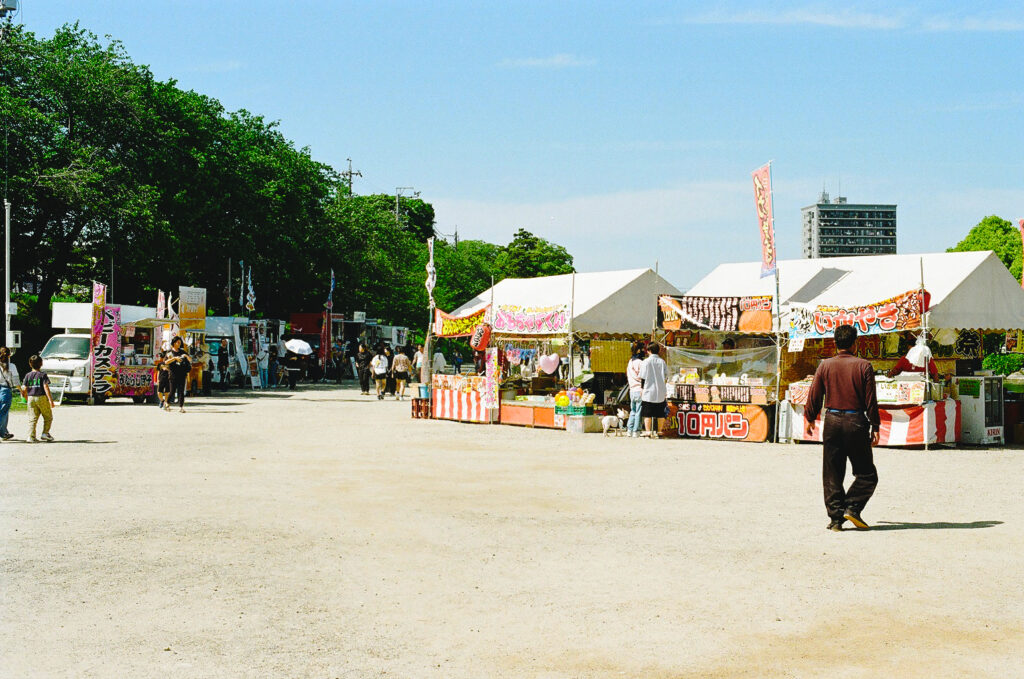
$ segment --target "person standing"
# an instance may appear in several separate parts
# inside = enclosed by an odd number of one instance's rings
[[[431,372],[434,374],[440,374],[444,372],[447,364],[444,355],[438,347],[432,359]]]
[[[403,400],[406,386],[409,379],[409,372],[411,365],[411,361],[407,355],[402,351],[398,351],[395,356],[392,362],[391,372],[396,383],[397,391],[396,400]]]
[[[642,361],[640,372],[640,377],[643,385],[642,392],[641,414],[643,418],[645,431],[650,438],[658,438],[660,419],[665,417],[667,394],[667,389],[666,385],[668,374],[666,362],[660,357],[660,345],[652,342],[648,347],[648,357]]]
[[[15,437],[10,432],[8,428],[9,415],[12,402],[14,389],[20,389],[21,383],[17,367],[10,361],[11,355],[10,349],[5,346],[0,348],[0,438],[6,441]]]
[[[223,340],[218,355],[218,361],[217,365],[220,376],[220,386],[222,390],[228,389],[229,375],[229,365],[230,361],[229,350],[229,344],[228,340]]]
[[[259,373],[261,389],[266,389],[269,385],[269,353],[267,345],[262,341],[260,341],[256,357]]]
[[[276,344],[271,344],[267,350],[268,356],[268,372],[269,386],[272,388],[277,386],[278,370],[279,366],[277,348]]]
[[[170,375],[171,393],[171,398],[169,402],[175,402],[179,407],[179,412],[185,413],[184,409],[186,386],[191,367],[191,360],[185,348],[184,341],[180,336],[175,336],[171,343],[171,348],[165,360]]]
[[[28,442],[34,443],[40,440],[51,443],[54,439],[50,433],[52,421],[52,410],[56,407],[50,389],[50,381],[47,374],[41,371],[43,361],[39,355],[33,355],[29,360],[30,372],[26,374],[21,387],[21,393],[26,398],[29,412],[29,429]],[[36,430],[38,419],[41,415],[43,419],[43,430],[38,440],[36,437]]]
[[[643,386],[640,374],[645,352],[643,342],[636,342],[633,346],[632,355],[627,364],[626,371],[629,398],[630,402],[630,413],[626,428],[628,437],[639,438],[642,422],[641,408],[643,399]]]
[[[425,358],[423,345],[417,345],[417,348],[412,360],[413,366],[416,376],[415,382],[419,382],[422,369]]]
[[[393,365],[395,358],[395,352],[389,347],[385,347],[384,353],[387,360],[387,370],[385,384],[385,394],[394,396],[396,395],[397,387],[393,371]]]
[[[835,330],[834,339],[838,354],[819,364],[807,395],[805,410],[805,439],[813,438],[815,422],[823,407],[825,412],[822,431],[823,453],[823,481],[824,501],[830,520],[827,529],[841,532],[844,521],[848,520],[859,529],[870,529],[860,516],[878,483],[877,471],[873,462],[872,446],[878,444],[880,421],[873,368],[870,362],[855,355],[853,351],[857,336],[856,326],[842,325]],[[851,464],[854,480],[849,489],[843,490],[847,458]]]
[[[373,357],[368,350],[365,344],[360,342],[355,359],[361,391],[361,395],[369,395],[369,384],[371,377],[370,365]]]
[[[157,378],[157,393],[161,409],[165,411],[170,411],[170,405],[168,402],[171,389],[170,384],[170,376],[168,366],[164,363],[167,356],[167,352],[163,352],[156,360]]]

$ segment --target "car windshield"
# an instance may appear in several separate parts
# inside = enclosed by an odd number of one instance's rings
[[[84,359],[88,357],[89,349],[89,337],[81,337],[56,336],[50,339],[45,346],[40,354],[42,358]]]

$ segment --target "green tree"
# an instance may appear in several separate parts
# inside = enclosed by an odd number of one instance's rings
[[[574,272],[573,258],[565,248],[538,237],[524,229],[520,228],[510,243],[501,250],[496,259],[496,265],[503,277],[516,278],[529,278],[570,273]]]
[[[982,251],[991,250],[1000,258],[1012,275],[1020,281],[1022,273],[1022,245],[1021,234],[1012,223],[997,216],[987,216],[974,227],[970,231],[967,236],[954,247],[950,248],[948,252]]]

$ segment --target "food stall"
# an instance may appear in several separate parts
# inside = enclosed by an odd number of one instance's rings
[[[963,412],[954,382],[957,377],[969,375],[982,356],[984,334],[1020,328],[1024,323],[1024,291],[993,252],[974,252],[876,256],[784,261],[779,263],[782,306],[782,326],[788,336],[780,358],[780,384],[787,397],[780,404],[780,439],[798,441],[804,438],[803,407],[811,378],[820,361],[837,353],[832,338],[837,325],[856,324],[859,334],[856,353],[872,362],[876,372],[876,385],[881,417],[881,445],[897,446],[960,442]],[[691,290],[691,294],[736,294],[741,291],[768,292],[770,283],[759,281],[760,262],[721,265]],[[927,345],[941,378],[935,380],[907,372],[890,378],[884,375],[905,355],[922,333],[927,333]],[[820,419],[815,428],[815,440],[820,440]]]
[[[435,335],[452,336],[439,332],[439,322],[454,328],[461,324],[462,334],[470,334],[468,326],[484,324],[489,329],[488,366],[494,365],[494,379],[500,390],[496,421],[503,424],[564,429],[576,418],[597,417],[584,406],[558,406],[556,398],[574,379],[581,364],[581,351],[599,347],[597,367],[614,368],[613,357],[621,348],[616,342],[627,347],[617,371],[624,373],[628,357],[628,341],[631,336],[649,336],[655,317],[654,300],[658,292],[669,291],[678,295],[677,289],[651,269],[631,270],[561,275],[527,279],[504,279],[449,314],[440,313],[435,319]],[[582,422],[579,431],[593,430],[593,423]]]
[[[668,416],[662,423],[661,434],[668,437],[703,438],[755,442],[773,441],[776,420],[778,371],[778,347],[774,329],[772,296],[674,296],[665,294],[658,297],[658,319],[659,337],[667,348],[665,357],[668,365]]]

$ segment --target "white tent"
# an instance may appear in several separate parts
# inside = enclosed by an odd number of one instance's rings
[[[992,251],[893,255],[779,261],[780,285],[784,329],[786,325],[786,312],[789,305],[850,307],[872,304],[921,287],[923,265],[924,288],[931,296],[929,326],[933,328],[999,330],[1024,329],[1024,291],[997,256]],[[687,295],[712,296],[775,295],[774,277],[760,278],[760,262],[721,264],[688,291]]]
[[[679,290],[665,279],[649,268],[602,272],[569,274],[527,279],[504,279],[450,313],[455,316],[461,316],[484,307],[493,301],[495,306],[512,305],[535,307],[548,307],[564,305],[573,311],[572,328],[573,332],[608,334],[634,334],[649,333],[653,327],[656,311],[656,295],[661,294],[680,294]]]

